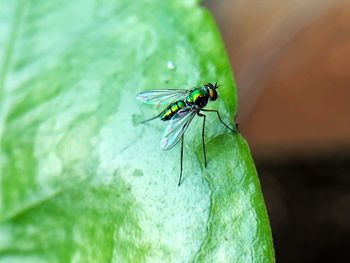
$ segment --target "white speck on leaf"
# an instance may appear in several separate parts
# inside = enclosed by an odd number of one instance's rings
[[[175,65],[174,65],[173,61],[168,61],[167,64],[167,68],[170,70],[174,70],[175,69]]]

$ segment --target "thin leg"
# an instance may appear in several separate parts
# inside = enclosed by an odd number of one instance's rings
[[[142,121],[141,124],[143,124],[158,118],[161,116],[159,115],[156,116],[146,120]]]
[[[141,122],[141,124],[143,124],[158,118],[164,113],[162,112],[156,116],[153,117],[149,119],[147,119]]]
[[[180,186],[182,177],[183,165],[183,149],[184,135],[182,135],[181,140],[181,147],[180,162],[180,176],[178,184],[178,186]]]
[[[201,109],[201,111],[210,112],[216,112],[219,119],[222,124],[231,131],[235,133],[239,132],[238,131],[238,130],[236,127],[236,130],[235,130],[230,127],[225,123],[224,122],[221,117],[218,111],[216,110]],[[235,126],[237,127],[237,125]]]
[[[165,108],[163,111],[158,114],[158,115],[153,117],[149,119],[147,119],[141,122],[141,124],[143,124],[158,118],[161,117],[166,110]]]
[[[205,131],[205,127],[206,115],[202,114],[198,112],[197,111],[197,115],[201,117],[203,117],[202,135],[202,142],[203,148],[204,158],[205,168],[207,165],[207,161],[206,154],[205,143],[204,139],[205,139],[204,133]]]

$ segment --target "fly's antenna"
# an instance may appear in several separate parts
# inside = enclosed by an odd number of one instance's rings
[[[220,88],[218,87],[221,85],[218,84],[219,80],[220,76],[221,77],[223,70],[221,70],[216,81],[214,85],[214,89]]]

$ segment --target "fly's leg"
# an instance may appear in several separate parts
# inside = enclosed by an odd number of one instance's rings
[[[183,165],[183,149],[184,135],[182,135],[181,140],[181,147],[180,162],[180,175],[179,179],[178,186],[180,186],[182,177]]]
[[[167,109],[168,108],[165,109],[156,116],[153,117],[149,119],[147,119],[141,122],[141,124],[143,124],[158,118],[162,116]]]
[[[156,116],[153,117],[149,119],[147,119],[141,122],[141,124],[143,124],[158,118],[164,113],[162,112]]]
[[[141,124],[143,124],[158,118],[162,115],[160,114],[156,116],[149,119],[147,119],[141,122]]]
[[[231,131],[235,133],[238,133],[239,132],[238,127],[238,125],[236,125],[235,129],[233,129],[226,124],[222,119],[218,111],[217,110],[201,109],[201,111],[210,112],[216,112],[217,115],[221,123],[227,128]]]
[[[202,114],[198,112],[197,111],[197,115],[201,117],[203,117],[202,135],[202,142],[203,148],[204,158],[205,168],[207,165],[207,161],[206,154],[205,143],[204,139],[205,139],[204,135],[205,131],[205,127],[206,115]]]

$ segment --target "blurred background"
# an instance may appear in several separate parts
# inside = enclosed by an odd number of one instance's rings
[[[239,101],[239,110],[237,118],[242,133],[249,143],[256,164],[272,227],[277,262],[350,262],[349,250],[350,246],[350,44],[350,0],[295,0],[291,1],[271,0],[205,0],[204,4],[212,13],[219,27],[233,68],[238,89]]]

